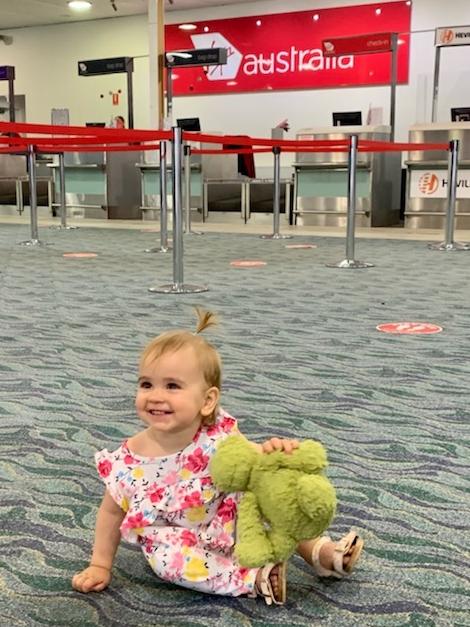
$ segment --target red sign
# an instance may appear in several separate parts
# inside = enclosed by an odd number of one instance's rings
[[[362,35],[353,37],[331,38],[322,42],[323,48],[323,54],[326,56],[333,56],[357,54],[367,54],[383,52],[390,52],[392,48],[392,33]]]
[[[441,332],[443,330],[440,326],[431,323],[415,322],[395,322],[393,323],[386,323],[376,326],[377,330],[387,333],[416,335],[421,334],[433,334]]]
[[[228,52],[228,61],[226,65],[190,68],[178,68],[173,71],[173,91],[175,95],[242,92],[269,90],[312,89],[359,85],[385,85],[390,83],[390,55],[385,52],[369,55],[355,55],[325,56],[322,47],[322,41],[379,32],[399,32],[398,61],[398,81],[405,84],[408,80],[409,62],[409,39],[411,8],[405,1],[361,5],[218,20],[195,22],[193,30],[181,30],[177,24],[165,26],[166,52],[196,48],[226,47]]]

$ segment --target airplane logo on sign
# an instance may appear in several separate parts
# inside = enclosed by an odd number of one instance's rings
[[[227,48],[227,63],[223,65],[210,66],[206,67],[206,75],[208,80],[212,81],[233,79],[237,76],[242,60],[242,55],[221,33],[209,33],[205,34],[190,35],[193,44],[196,49],[201,48]]]

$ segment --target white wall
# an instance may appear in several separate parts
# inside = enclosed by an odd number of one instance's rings
[[[15,65],[17,78],[14,88],[18,94],[26,94],[27,121],[50,123],[50,108],[70,108],[71,124],[82,124],[88,121],[108,121],[112,115],[127,113],[125,79],[123,74],[97,77],[77,77],[77,60],[119,56],[136,56],[134,78],[135,104],[135,127],[148,127],[148,37],[145,15],[125,18],[10,30],[14,40],[11,46],[0,45],[0,65]],[[353,88],[272,92],[248,94],[181,97],[174,100],[174,118],[199,116],[204,129],[220,129],[227,133],[245,133],[257,136],[268,136],[272,126],[285,117],[289,119],[291,127],[290,137],[294,137],[296,128],[330,125],[332,110],[346,107],[352,110],[361,109],[365,115],[369,106],[383,107],[386,121],[389,114],[389,89],[385,87]],[[434,56],[434,29],[439,26],[470,25],[470,0],[413,0],[412,31],[428,31],[414,33],[411,38],[409,85],[397,88],[397,140],[406,140],[409,126],[417,122],[430,122]],[[449,120],[449,107],[454,106],[470,106],[470,46],[444,49],[442,56],[438,120]],[[264,0],[255,2],[204,9],[167,13],[167,22],[177,22],[282,12],[287,10],[285,0]],[[292,11],[370,3],[362,0],[289,0],[288,9]],[[122,89],[124,98],[120,106],[113,108],[109,92]],[[0,84],[0,94],[6,94],[6,83]]]

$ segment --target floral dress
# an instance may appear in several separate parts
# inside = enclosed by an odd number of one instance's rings
[[[98,472],[112,498],[126,513],[120,528],[122,537],[130,543],[139,543],[152,569],[160,578],[198,591],[235,596],[253,593],[257,569],[241,568],[233,554],[237,506],[240,498],[238,493],[224,494],[213,485],[209,470],[209,463],[217,445],[228,436],[238,432],[236,420],[221,409],[214,425],[201,426],[190,445],[181,451],[165,457],[143,457],[131,452],[126,441],[112,453],[105,449],[94,455]]]

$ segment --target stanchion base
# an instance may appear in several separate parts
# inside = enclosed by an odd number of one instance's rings
[[[272,233],[274,234],[264,235],[260,235],[261,240],[262,239],[279,240],[286,239],[291,239],[293,235],[288,235],[276,233]]]
[[[18,245],[23,246],[35,247],[36,246],[40,247],[41,246],[48,246],[52,244],[41,241],[37,239],[32,239],[30,240],[29,240],[18,242]]]
[[[458,242],[454,242],[447,244],[444,242],[440,242],[442,243],[431,244],[427,245],[430,250],[449,251],[470,251],[470,244]]]
[[[363,268],[374,267],[374,264],[373,264],[352,259],[345,259],[339,262],[330,264],[326,264],[325,263],[326,267],[337,268],[349,268],[354,269]]]
[[[71,226],[65,225],[67,226],[61,225],[54,225],[49,227],[52,230],[75,230],[79,228],[78,226]]]
[[[154,287],[148,288],[148,291],[153,293],[174,294],[199,293],[208,291],[208,288],[204,286],[197,286],[193,285],[183,284],[174,283],[158,287]]]
[[[188,232],[187,230],[183,232],[185,233],[183,234],[188,235],[196,235],[200,236],[205,234],[202,232],[190,230]]]
[[[145,253],[165,253],[170,251],[173,249],[170,247],[166,247],[160,246],[162,247],[155,247],[147,249],[144,250]]]

